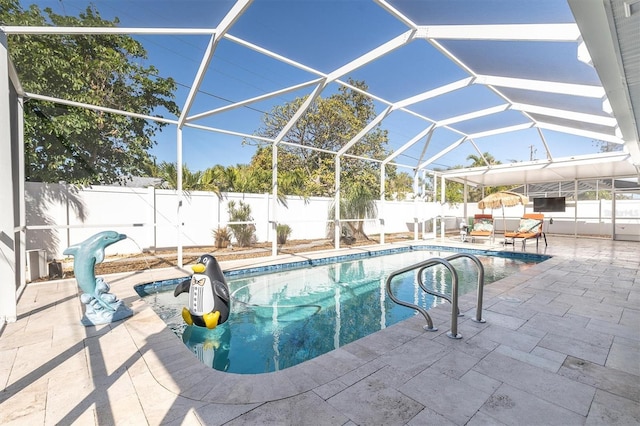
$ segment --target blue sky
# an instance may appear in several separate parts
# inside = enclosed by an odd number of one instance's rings
[[[407,27],[370,0],[256,0],[228,33],[318,70],[327,73],[406,31]],[[313,79],[313,74],[279,62],[224,39],[217,50],[191,113],[197,113]],[[425,41],[415,41],[347,75],[365,81],[373,94],[393,102],[469,76]],[[503,42],[493,42],[481,50],[468,43],[449,41],[444,46],[464,59],[476,72],[508,76],[510,72],[541,79],[553,74],[555,79],[577,80],[584,84],[597,84],[596,72],[578,61],[569,68],[559,63],[567,57],[575,57],[575,45],[563,43],[530,43],[519,47]],[[421,24],[492,23],[572,22],[571,11],[564,0],[492,0],[483,2],[456,0],[397,0],[391,2],[405,14]],[[223,0],[134,0],[98,0],[93,2],[104,18],[119,17],[122,27],[215,27],[234,2]],[[183,104],[208,42],[208,36],[150,36],[137,36],[149,53],[148,63],[156,66],[162,76],[174,78],[180,85],[176,95],[178,105]],[[184,129],[184,162],[193,170],[202,170],[215,164],[232,165],[249,162],[255,147],[242,145],[239,137],[193,129]],[[497,105],[504,102],[483,86],[473,86],[414,106],[415,111],[434,119],[441,119]],[[546,157],[537,130],[530,129],[511,134],[476,139],[476,144],[482,152],[488,152],[504,163]],[[311,87],[203,120],[197,123],[251,134],[260,128],[262,115],[273,107],[308,93]],[[389,131],[390,148],[397,149],[426,127],[425,121],[398,110],[383,122],[383,127]],[[598,149],[590,139],[545,130],[546,140],[555,158],[594,152]],[[466,132],[481,131],[498,120],[506,126],[522,123],[522,115],[512,110],[495,115],[463,123],[458,127]],[[157,145],[153,150],[159,161],[176,162],[175,127],[169,125],[157,138]],[[471,142],[464,145],[434,163],[435,168],[470,164],[466,157],[477,152]],[[76,15],[87,6],[87,0],[41,0],[37,5],[53,8],[56,13]],[[427,159],[459,138],[458,134],[444,130],[435,132],[426,154]],[[418,145],[397,160],[402,163],[414,165],[422,147]],[[599,102],[580,99],[579,108],[602,114]],[[322,96],[327,96],[336,91],[338,86],[332,83]],[[549,103],[554,99],[540,95],[536,102]],[[526,95],[513,89],[510,94],[514,99]],[[374,102],[378,113],[386,107],[382,102]],[[510,69],[496,67],[508,59]]]

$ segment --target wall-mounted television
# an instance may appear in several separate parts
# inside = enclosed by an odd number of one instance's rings
[[[533,210],[536,212],[565,212],[566,206],[566,201],[565,197],[548,197],[544,198],[533,198]]]

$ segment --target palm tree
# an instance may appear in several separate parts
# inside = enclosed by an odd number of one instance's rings
[[[477,155],[477,156],[472,154],[468,155],[466,159],[468,160],[472,160],[472,164],[468,167],[483,167],[489,165],[501,164],[501,162],[495,159],[492,154],[486,152],[481,155],[483,156]],[[485,161],[486,158],[486,163]]]
[[[377,213],[376,203],[375,205],[376,196],[366,185],[356,182],[345,192],[340,204],[340,219],[357,220],[345,222],[342,226],[341,234],[345,237],[351,239],[369,239],[364,230],[364,219],[376,217]],[[335,217],[335,204],[330,207],[329,213],[329,217]],[[332,221],[329,226],[330,235],[333,236],[333,232],[334,226]]]
[[[157,167],[158,177],[162,178],[170,188],[177,189],[177,167],[176,163],[163,162]],[[182,169],[182,189],[185,191],[195,190],[200,189],[199,184],[201,173],[200,171],[192,173],[185,163]]]
[[[481,155],[483,156],[478,155],[478,156],[471,154],[467,156],[467,160],[472,160],[472,164],[468,167],[484,167],[488,165],[496,165],[502,163],[494,158],[492,154],[486,152]],[[469,190],[469,199],[472,201],[479,201],[482,197],[482,192],[481,188],[473,188]],[[504,187],[498,187],[493,190],[490,188],[486,188],[485,195],[489,193],[495,192],[503,189]]]
[[[185,163],[182,169],[182,184],[183,190],[189,191],[198,190],[202,190],[202,184],[201,180],[202,172],[200,171],[191,172]]]
[[[229,190],[225,185],[225,169],[222,165],[217,165],[213,167],[206,169],[202,174],[200,178],[200,183],[203,190],[214,192],[217,195],[219,199],[222,199],[222,192]]]
[[[302,196],[305,202],[308,203],[309,199],[305,183],[305,174],[303,170],[298,169],[294,170],[279,171],[278,180],[278,202],[285,207],[288,207],[287,200],[287,195],[293,195]]]

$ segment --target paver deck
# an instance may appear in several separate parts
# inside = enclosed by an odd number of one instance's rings
[[[640,425],[640,243],[550,236],[548,247],[527,244],[526,251],[550,253],[551,259],[485,287],[483,325],[469,320],[475,314],[475,294],[461,297],[460,340],[448,339],[450,305],[441,305],[430,312],[439,332],[424,331],[424,318],[416,316],[295,367],[262,375],[241,375],[218,372],[201,364],[132,289],[135,284],[188,275],[187,271],[173,269],[155,270],[105,277],[118,297],[134,309],[134,316],[114,324],[87,328],[80,324],[82,309],[74,279],[27,285],[19,300],[19,321],[6,325],[0,335],[0,424],[7,425],[101,424],[358,425]],[[290,260],[293,256],[222,263],[223,269]],[[488,242],[465,244],[450,239],[420,242],[489,248]],[[327,255],[315,252],[304,257]]]

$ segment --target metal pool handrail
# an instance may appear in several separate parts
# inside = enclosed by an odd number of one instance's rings
[[[424,330],[431,331],[437,331],[427,311],[419,306],[399,299],[391,292],[391,283],[394,278],[399,275],[412,270],[419,269],[418,276],[418,282],[423,291],[449,301],[452,305],[451,314],[451,330],[447,333],[447,337],[459,339],[463,336],[457,332],[457,317],[459,312],[458,305],[458,278],[456,270],[448,261],[461,257],[466,257],[471,259],[476,265],[478,269],[478,307],[474,321],[479,322],[486,322],[481,317],[484,280],[484,268],[482,264],[475,256],[464,253],[457,253],[446,258],[433,258],[393,271],[386,280],[386,291],[392,301],[400,305],[414,309],[421,313],[425,317],[427,324]],[[445,266],[450,272],[452,276],[452,294],[451,299],[446,295],[427,289],[423,282],[421,277],[424,270],[438,264]]]
[[[483,300],[484,276],[484,267],[480,260],[474,255],[466,253],[457,253],[446,257],[446,261],[450,261],[458,258],[465,257],[471,259],[475,264],[478,270],[477,289],[477,306],[475,318],[471,318],[473,322],[484,323],[487,322],[482,318]],[[451,303],[452,303],[451,299],[446,295],[427,289],[422,280],[422,272],[430,266],[424,266],[418,272],[418,282],[424,292],[443,298]]]
[[[398,275],[420,268],[441,264],[447,268],[452,273],[452,284],[454,296],[454,300],[452,300],[452,312],[454,313],[452,317],[452,331],[447,334],[452,334],[457,335],[457,292],[458,282],[457,273],[451,264],[446,259],[438,258],[433,258],[393,271],[386,280],[386,291],[392,301],[400,305],[414,309],[421,313],[427,321],[427,325],[424,330],[431,331],[438,331],[434,326],[431,318],[425,309],[417,305],[407,302],[401,300],[396,297],[391,290],[391,281]]]

